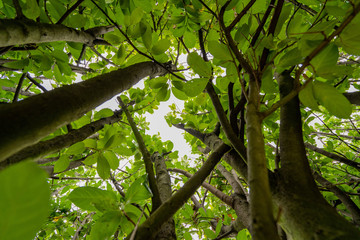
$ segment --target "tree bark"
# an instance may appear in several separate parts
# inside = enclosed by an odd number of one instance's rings
[[[173,195],[170,199],[165,202],[147,219],[138,228],[136,233],[135,240],[149,239],[153,238],[160,228],[165,221],[175,214],[178,210],[195,192],[201,185],[202,183],[211,172],[224,154],[231,149],[230,147],[224,144],[222,144],[209,156],[207,160],[199,170]]]
[[[141,62],[128,67],[110,72],[79,83],[61,87],[45,93],[36,96],[30,97],[22,101],[11,104],[3,104],[0,108],[0,117],[1,121],[0,128],[0,162],[13,154],[24,148],[37,142],[60,127],[69,123],[77,119],[87,112],[113,97],[115,95],[128,89],[142,79],[148,76],[155,76],[167,73],[167,70],[158,64],[151,62]]]
[[[166,164],[165,163],[165,159],[157,152],[153,154],[151,158],[155,165],[156,175],[156,180],[160,195],[161,202],[164,202],[168,200],[171,196],[172,195],[171,182],[170,176],[167,170]],[[171,217],[162,225],[160,230],[157,234],[155,238],[157,240],[177,240],[176,236],[175,223],[173,218]]]
[[[276,201],[279,209],[280,223],[288,236],[292,236],[292,239],[317,239],[321,240],[330,239],[359,239],[360,233],[355,227],[343,218],[327,203],[318,190],[314,180],[312,176],[310,167],[307,159],[303,140],[301,116],[298,97],[297,96],[281,107],[280,115],[280,159],[281,167],[279,171],[278,185],[277,192],[273,195]],[[285,97],[294,87],[294,81],[289,72],[283,72],[278,79],[281,98]]]
[[[76,143],[84,140],[93,134],[100,130],[107,124],[111,124],[121,119],[122,110],[114,112],[114,115],[109,117],[100,119],[94,122],[88,124],[84,126],[79,129],[74,130],[64,135],[58,136],[48,140],[40,142],[34,145],[27,147],[6,159],[2,162],[0,162],[0,169],[5,167],[22,161],[31,159],[33,161],[50,154],[72,145]]]
[[[60,41],[77,42],[92,46],[96,43],[97,38],[90,29],[87,33],[87,31],[81,31],[71,28],[65,26],[60,24],[54,24],[40,23],[30,20],[0,19],[0,47],[5,47],[14,45],[34,43],[39,43]]]
[[[247,149],[248,173],[248,185],[250,189],[249,199],[251,216],[251,229],[250,231],[254,240],[279,239],[277,228],[273,213],[272,199],[269,182],[267,165],[265,153],[265,146],[262,131],[261,119],[259,113],[259,86],[255,79],[251,79],[249,83],[249,100],[246,113],[246,124],[247,122],[246,134],[248,142]]]

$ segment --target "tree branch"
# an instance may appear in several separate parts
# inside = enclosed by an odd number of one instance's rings
[[[63,21],[78,7],[84,0],[78,0],[72,7],[68,9],[56,23],[57,24],[62,24]]]
[[[355,224],[360,225],[360,211],[359,207],[355,204],[347,194],[340,189],[324,178],[318,173],[313,171],[313,175],[316,181],[317,181],[323,186],[335,194],[344,205],[351,214],[353,220]]]
[[[333,153],[328,152],[323,149],[317,147],[308,143],[305,143],[305,147],[316,152],[321,154],[336,161],[343,163],[347,165],[355,168],[360,171],[360,163],[358,163],[349,159],[343,157]]]
[[[149,185],[151,189],[153,194],[152,199],[152,211],[154,211],[160,206],[162,202],[160,198],[160,195],[158,187],[156,182],[154,170],[149,151],[147,149],[144,141],[130,113],[121,98],[122,97],[118,97],[117,99],[127,118],[139,147],[139,149],[143,157],[145,168],[148,175],[149,183]]]
[[[203,182],[206,178],[211,172],[224,154],[231,149],[230,147],[224,144],[222,144],[215,150],[213,152],[205,162],[201,168],[168,200],[161,205],[144,223],[139,226],[135,239],[136,240],[148,239],[154,237],[157,232],[160,228],[163,223],[177,212],[183,205],[195,192],[198,187],[200,187]]]

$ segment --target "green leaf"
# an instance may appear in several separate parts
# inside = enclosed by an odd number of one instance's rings
[[[337,61],[339,57],[338,47],[335,44],[331,43],[325,47],[321,52],[312,59],[310,63],[315,69],[317,74],[321,76],[321,75],[326,73],[328,72],[332,72],[334,68],[336,68]]]
[[[51,52],[52,56],[58,61],[66,63],[68,63],[69,59],[68,55],[64,52],[57,49],[55,49],[55,50]]]
[[[116,137],[116,135],[112,135],[106,142],[104,145],[103,149],[105,150],[111,148],[113,145],[115,141]]]
[[[143,35],[142,36],[142,40],[146,48],[150,50],[152,45],[152,31],[150,26],[147,26],[147,28]]]
[[[133,25],[134,25],[140,22],[144,14],[144,11],[140,8],[135,8],[132,12],[130,18],[130,24]]]
[[[151,88],[156,89],[163,88],[161,87],[167,86],[167,84],[168,78],[166,77],[158,77],[156,78],[150,79],[149,84]]]
[[[350,24],[348,24],[339,36],[340,36],[340,41],[343,48],[347,53],[356,55],[360,55],[360,41],[359,43],[360,36],[360,32],[358,31],[360,27],[360,16],[358,15],[357,15]]]
[[[54,167],[54,172],[57,173],[64,171],[69,167],[70,161],[67,155],[63,155],[55,162]]]
[[[103,108],[105,109],[102,109],[94,114],[94,119],[95,121],[100,119],[103,118],[109,117],[113,115],[114,114],[112,110],[108,108]]]
[[[34,239],[36,234],[48,218],[50,209],[50,192],[45,172],[38,167],[35,163],[26,161],[11,166],[5,169],[0,172],[0,191],[1,195],[0,200],[0,211],[1,215],[0,222],[0,239]]]
[[[310,108],[315,110],[320,111],[319,107],[318,109],[318,104],[314,97],[313,87],[313,83],[311,82],[309,83],[308,83],[304,89],[300,91],[299,96],[300,101],[306,106]]]
[[[99,176],[103,179],[108,179],[110,176],[110,166],[106,158],[100,153],[98,158],[97,161],[97,172]]]
[[[119,211],[112,211],[104,213],[98,220],[97,218],[97,220],[93,226],[92,225],[90,236],[89,235],[90,240],[97,240],[101,239],[105,240],[110,239],[110,237],[114,234],[118,227],[123,216],[123,214]]]
[[[22,69],[29,65],[29,59],[23,59],[21,60],[13,61],[4,63],[3,66],[8,68],[17,69]]]
[[[315,99],[329,111],[329,113],[339,118],[349,118],[352,112],[352,105],[344,95],[337,91],[337,89],[330,85],[322,82],[316,81],[313,84],[313,90]]]
[[[25,5],[22,9],[23,13],[27,18],[31,19],[36,20],[37,16],[38,18],[40,14],[40,8],[36,0],[26,0],[26,4]]]
[[[59,61],[58,60],[56,64],[59,68],[60,72],[68,76],[70,76],[72,74],[72,70],[68,63]]]
[[[98,210],[102,211],[106,209],[111,210],[116,210],[118,203],[116,195],[112,192],[104,190],[94,187],[84,186],[86,187],[80,187],[76,188],[69,194],[68,199],[78,207],[82,209],[90,211],[94,211]]]
[[[187,96],[192,97],[194,97],[198,95],[202,92],[203,92],[209,80],[206,78],[196,78],[189,81],[184,84],[184,89],[183,89]]]
[[[84,164],[89,166],[94,164],[96,163],[99,156],[99,152],[97,152],[87,157],[86,158],[83,162]]]
[[[76,143],[71,146],[70,146],[66,152],[67,155],[74,155],[78,154],[83,153],[83,152],[85,149],[85,144],[83,142],[79,142],[77,143]]]
[[[273,76],[272,69],[271,67],[267,67],[267,68],[264,72],[262,76],[261,85],[261,90],[262,90],[266,93],[277,93],[278,91],[277,86],[274,81]]]
[[[231,61],[232,59],[231,55],[226,45],[224,44],[222,44],[216,41],[209,41],[208,43],[208,47],[209,51],[213,56],[213,57],[218,59],[227,61]]]
[[[171,90],[173,94],[177,99],[182,100],[187,100],[188,98],[188,97],[183,91],[176,89],[178,88],[172,87]]]
[[[159,91],[158,91],[156,95],[156,99],[159,101],[166,101],[168,100],[170,96],[170,92],[168,88],[170,86],[167,84],[163,86],[162,86]]]
[[[193,53],[188,54],[187,58],[187,62],[188,64],[194,71],[196,73],[203,77],[210,77],[212,73],[210,65],[203,60],[196,52],[191,52]]]
[[[103,155],[106,159],[108,161],[109,165],[112,170],[116,170],[119,166],[119,160],[117,156],[116,156],[114,152],[110,151],[105,151],[103,154]]]
[[[281,57],[277,66],[281,68],[291,67],[301,63],[303,60],[303,58],[299,49],[297,48],[295,48],[287,52]]]
[[[118,154],[125,156],[131,156],[133,155],[133,151],[132,153],[131,149],[128,148],[123,146],[119,146],[119,147],[115,149]]]
[[[135,203],[140,201],[145,200],[153,196],[148,186],[147,185],[147,175],[143,175],[134,181],[128,189],[126,193],[125,199],[127,203]]]
[[[169,39],[163,39],[159,40],[157,43],[156,42],[152,48],[151,52],[155,55],[159,55],[163,53],[170,47],[171,43]]]
[[[219,220],[216,226],[215,235],[218,236],[221,230],[221,228],[223,225],[223,224],[222,220]]]
[[[150,13],[153,7],[152,6],[152,2],[147,0],[133,0],[136,7],[140,8],[145,11],[145,12]]]
[[[236,240],[245,240],[249,239],[247,237],[247,233],[246,229],[242,229],[244,230],[239,231],[237,235]]]
[[[196,44],[196,35],[192,32],[189,31],[185,31],[183,38],[184,38],[184,42],[188,49],[194,48]]]
[[[87,20],[83,15],[77,14],[75,15],[71,15],[66,19],[69,25],[73,28],[81,28],[85,26]]]

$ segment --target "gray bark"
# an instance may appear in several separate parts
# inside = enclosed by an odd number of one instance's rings
[[[128,67],[110,72],[79,83],[61,87],[45,93],[28,98],[22,101],[11,104],[3,104],[0,108],[0,117],[1,121],[0,128],[0,162],[8,157],[26,147],[36,143],[60,127],[65,125],[79,118],[84,114],[116,95],[128,89],[142,79],[148,76],[155,76],[167,73],[167,70],[155,63],[151,62],[141,62]]]
[[[92,45],[97,44],[96,42],[98,39],[93,33],[92,31],[87,32],[85,31],[81,31],[58,24],[37,23],[37,22],[30,20],[0,19],[0,47],[5,47],[14,45],[34,43],[39,43],[61,41],[77,42],[92,46]]]

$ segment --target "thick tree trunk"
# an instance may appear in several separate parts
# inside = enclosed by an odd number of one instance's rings
[[[135,64],[131,66],[104,74],[82,82],[63,87],[11,104],[3,104],[0,108],[0,117],[1,121],[0,128],[0,162],[13,154],[24,148],[37,142],[60,127],[69,123],[77,119],[87,112],[91,110],[116,95],[128,89],[146,76],[155,76],[167,73],[167,70],[155,63],[151,62],[144,62]]]
[[[259,113],[259,87],[254,78],[249,82],[249,100],[246,113],[246,121],[247,125],[246,134],[248,142],[247,149],[248,173],[248,183],[250,190],[250,196],[249,200],[250,204],[251,220],[251,234],[255,240],[279,239],[277,228],[273,214],[272,199],[269,182],[267,164],[265,154],[265,146],[263,138],[261,120]]]
[[[305,150],[302,133],[301,115],[299,105],[299,99],[295,97],[281,108],[280,117],[280,151],[281,167],[279,171],[279,179],[277,191],[274,196],[278,206],[281,219],[281,224],[284,229],[292,239],[317,239],[321,240],[330,239],[342,239],[347,240],[360,238],[360,232],[351,224],[343,218],[327,203],[318,190],[311,173]],[[288,72],[284,72],[279,78],[280,93],[281,97],[285,96],[294,88],[294,80]]]
[[[100,31],[81,31],[71,28],[65,26],[60,24],[54,24],[40,23],[30,20],[0,19],[0,47],[4,47],[21,44],[39,43],[60,41],[77,42],[86,44],[91,46],[95,44],[97,39],[95,34],[103,33]]]
[[[111,124],[121,119],[122,110],[114,112],[114,115],[106,118],[102,118],[94,122],[92,122],[84,126],[79,129],[74,130],[64,135],[58,136],[48,140],[40,142],[34,145],[27,147],[1,162],[0,163],[0,170],[5,167],[22,161],[31,159],[33,161],[50,154],[70,146],[76,143],[84,140],[95,133],[103,128],[107,124]]]

